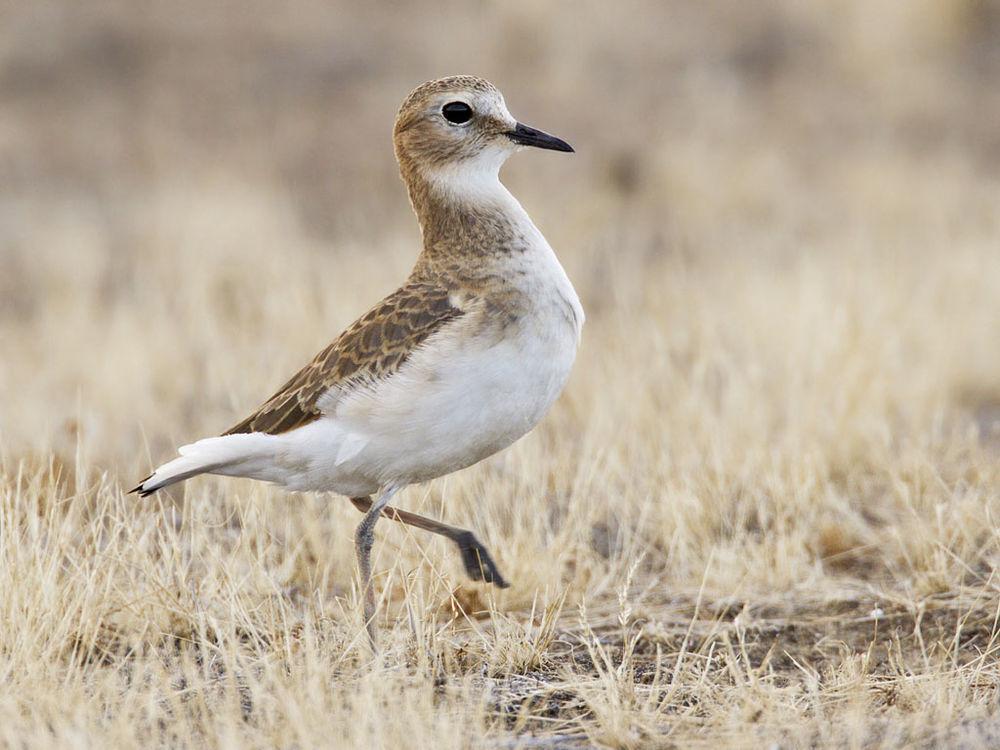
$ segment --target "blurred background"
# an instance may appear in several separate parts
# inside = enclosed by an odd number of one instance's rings
[[[132,453],[145,432],[158,456],[198,430],[214,432],[228,425],[405,274],[420,244],[391,152],[391,127],[397,105],[423,80],[455,73],[481,74],[499,85],[516,117],[571,141],[577,155],[521,154],[505,168],[505,180],[549,237],[582,294],[595,332],[609,308],[621,316],[611,332],[619,338],[641,323],[652,338],[692,322],[668,303],[673,279],[686,278],[710,295],[745,287],[748,311],[766,306],[771,284],[810,257],[818,277],[872,263],[910,287],[897,300],[926,295],[910,325],[943,315],[944,327],[928,350],[903,351],[905,367],[960,358],[962,371],[945,385],[946,396],[991,423],[1000,402],[995,350],[1000,339],[998,196],[1000,142],[1000,2],[984,0],[703,1],[350,3],[333,0],[276,3],[38,1],[4,4],[0,16],[0,433],[7,445],[24,451],[74,439],[81,425],[117,459]],[[836,323],[838,295],[868,296],[877,308],[880,287],[860,271],[817,302]],[[718,305],[716,333],[738,347],[746,314]],[[943,268],[958,273],[951,285],[920,287]],[[798,301],[819,288],[781,286]],[[777,335],[787,306],[765,319]],[[651,358],[677,357],[669,344]]]
[[[11,0],[0,3],[0,677],[0,745],[33,747],[191,745],[325,747],[342,735],[344,747],[526,746],[521,731],[586,733],[586,746],[997,747],[997,602],[1000,498],[1000,0],[517,0],[462,2]],[[249,481],[199,478],[140,503],[125,490],[186,443],[232,426],[409,273],[421,242],[390,147],[396,107],[422,81],[459,72],[490,78],[520,120],[569,140],[576,154],[522,151],[501,174],[558,253],[588,312],[581,350],[566,390],[539,427],[509,450],[450,477],[406,490],[393,503],[476,530],[514,586],[501,593],[468,582],[446,543],[381,523],[376,554],[388,656],[371,669],[352,595],[354,509],[340,498],[293,495]]]

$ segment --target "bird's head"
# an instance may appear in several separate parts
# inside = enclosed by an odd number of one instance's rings
[[[511,115],[499,90],[486,80],[471,76],[453,76],[424,83],[411,92],[399,109],[394,128],[395,151],[405,175],[408,170],[417,170],[427,181],[459,189],[467,189],[481,180],[495,178],[503,162],[513,153],[524,146],[568,152],[574,149],[563,140],[520,123]]]

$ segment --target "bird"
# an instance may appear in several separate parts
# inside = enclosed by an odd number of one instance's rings
[[[573,153],[568,142],[518,121],[510,114],[501,91],[482,77],[459,75],[432,80],[415,88],[400,105],[393,128],[393,145],[400,172],[420,228],[423,247],[403,284],[354,322],[247,417],[218,436],[204,438],[178,449],[179,456],[161,465],[131,491],[144,496],[202,473],[249,478],[275,484],[294,492],[328,492],[346,496],[363,515],[354,535],[365,627],[374,648],[376,604],[370,567],[375,525],[381,516],[443,536],[456,545],[470,579],[508,588],[492,554],[473,532],[388,505],[401,489],[464,469],[512,445],[542,419],[564,388],[576,356],[585,318],[580,300],[555,253],[522,206],[500,181],[499,169],[512,154],[528,147]]]

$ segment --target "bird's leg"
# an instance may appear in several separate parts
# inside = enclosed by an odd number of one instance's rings
[[[383,509],[387,504],[398,488],[390,486],[385,488],[373,504],[369,498],[367,512],[357,528],[355,538],[357,559],[363,594],[365,624],[373,649],[377,647],[376,642],[376,634],[374,621],[375,615],[375,596],[371,578],[371,552],[374,540],[374,529]]]
[[[488,550],[476,537],[472,531],[452,526],[409,512],[386,506],[383,510],[383,515],[395,521],[429,531],[447,538],[458,546],[467,574],[474,580],[492,583],[500,588],[506,588],[510,585],[503,577]],[[351,501],[360,512],[369,512],[373,502],[369,496],[360,498],[351,498]]]

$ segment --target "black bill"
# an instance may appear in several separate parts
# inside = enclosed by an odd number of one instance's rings
[[[516,144],[564,152],[574,152],[573,148],[566,142],[556,137],[518,122],[515,129],[506,133],[507,137]]]

